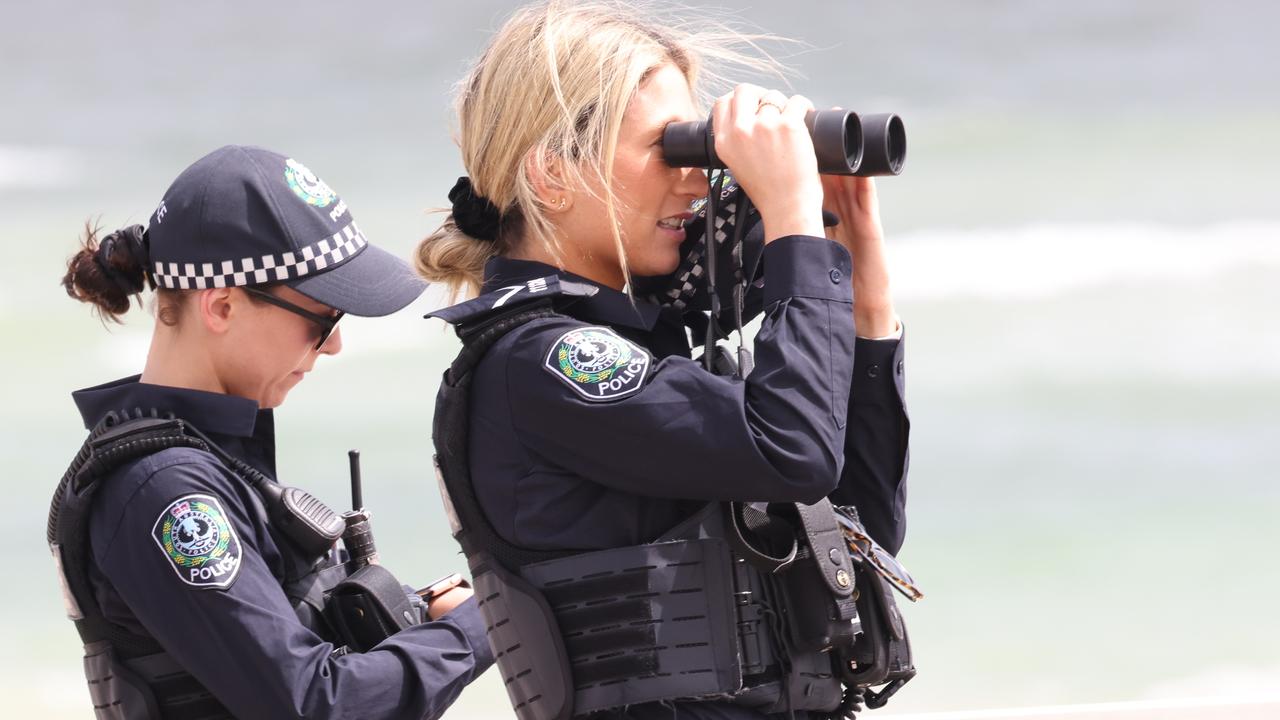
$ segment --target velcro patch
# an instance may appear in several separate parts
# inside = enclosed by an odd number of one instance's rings
[[[182,581],[194,587],[228,588],[238,574],[242,559],[241,545],[226,514],[217,498],[203,494],[188,494],[172,502],[157,518],[153,531],[153,538]]]
[[[624,398],[638,391],[643,385],[651,365],[651,358],[645,350],[606,327],[583,327],[566,332],[553,343],[546,357],[544,367],[584,398],[591,401],[610,401]]]

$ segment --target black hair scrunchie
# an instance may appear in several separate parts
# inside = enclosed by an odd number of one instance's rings
[[[108,278],[127,295],[137,294],[145,290],[149,260],[149,239],[145,228],[141,225],[133,225],[110,233],[100,241],[94,256],[94,261]]]
[[[476,193],[468,176],[461,176],[447,195],[452,203],[452,215],[456,226],[469,236],[486,241],[492,241],[497,239],[501,223],[501,216],[497,207],[485,197]]]

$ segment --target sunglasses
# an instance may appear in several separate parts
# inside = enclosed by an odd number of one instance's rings
[[[345,314],[345,311],[338,311],[335,315],[329,316],[318,314],[307,310],[297,305],[265,291],[251,286],[245,286],[240,288],[250,295],[265,302],[293,313],[311,321],[320,328],[320,335],[314,349],[318,350],[322,348],[335,329],[338,323]]]
[[[910,600],[914,602],[922,599],[924,595],[904,566],[891,554],[872,539],[866,532],[860,521],[850,517],[842,512],[843,508],[837,508],[836,518],[855,562],[874,571]]]

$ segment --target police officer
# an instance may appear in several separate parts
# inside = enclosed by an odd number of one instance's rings
[[[137,225],[98,238],[90,231],[63,280],[67,292],[114,321],[148,285],[156,289],[157,322],[142,374],[73,393],[86,427],[128,429],[130,420],[177,418],[189,443],[135,456],[84,487],[89,464],[110,462],[100,436],[92,462],[87,447],[56,498],[49,530],[68,585],[68,607],[86,644],[86,671],[98,718],[417,718],[438,716],[493,660],[474,599],[455,581],[426,594],[427,612],[395,582],[389,636],[371,648],[354,647],[334,630],[341,622],[326,607],[337,581],[348,575],[329,535],[336,516],[297,489],[283,493],[275,480],[274,409],[323,357],[340,352],[343,315],[386,316],[413,301],[424,287],[404,262],[367,242],[342,198],[300,162],[264,149],[227,145],[192,164],[170,186],[145,229]],[[129,442],[116,442],[111,452],[129,451]]]
[[[451,191],[452,214],[418,249],[417,268],[427,279],[478,290],[480,297],[434,314],[457,325],[468,347],[499,329],[504,333],[473,362],[465,351],[446,379],[446,387],[469,372],[469,404],[441,395],[436,444],[462,524],[492,525],[493,537],[471,541],[473,553],[495,546],[484,566],[502,565],[508,597],[522,594],[534,577],[527,560],[638,546],[664,537],[711,501],[833,502],[856,505],[872,535],[895,554],[902,542],[908,424],[902,399],[902,342],[888,287],[875,189],[869,178],[819,178],[804,116],[813,106],[804,98],[744,84],[716,101],[712,113],[716,152],[758,208],[763,222],[763,324],[755,339],[755,368],[744,380],[710,374],[694,360],[680,312],[630,294],[639,277],[669,276],[682,261],[692,202],[708,193],[704,172],[666,166],[661,157],[662,130],[669,122],[702,119],[693,97],[698,69],[708,57],[733,56],[714,36],[684,35],[660,18],[643,17],[620,6],[579,7],[555,2],[528,7],[507,22],[459,88],[459,141],[467,174]],[[680,718],[748,718],[805,706],[795,699],[772,703],[680,702]],[[627,717],[672,717],[671,709],[621,694],[616,699]],[[569,655],[620,627],[643,628],[644,618],[565,637]],[[612,654],[601,640],[592,673],[636,655],[627,647]],[[550,310],[502,327],[503,318],[537,300]],[[467,425],[465,446],[441,449],[465,429],[452,427],[460,416]],[[574,681],[581,699],[586,668],[575,660]],[[840,218],[835,228],[824,228],[824,209]],[[448,467],[449,458],[464,458],[464,467]],[[473,499],[482,514],[466,512]]]

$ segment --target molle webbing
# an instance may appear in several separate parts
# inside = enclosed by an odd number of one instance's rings
[[[736,621],[730,551],[723,539],[703,538],[597,551],[528,566],[520,573],[545,595],[560,628],[572,670],[575,715],[623,705],[673,698],[727,697],[743,686],[737,656]]]

